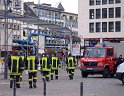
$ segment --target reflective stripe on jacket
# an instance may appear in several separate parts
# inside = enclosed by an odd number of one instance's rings
[[[37,72],[37,70],[38,72],[37,67],[35,63],[35,56],[28,56],[27,58],[28,64],[27,62],[28,66],[27,69],[28,67],[28,72]]]
[[[49,62],[48,61],[48,57],[42,57],[41,62],[42,64],[41,65],[42,71],[50,71],[50,64],[48,64]]]
[[[74,57],[68,57],[68,69],[75,69]]]
[[[58,61],[58,57],[52,57],[52,62],[51,69],[56,70],[57,70],[59,66]]]
[[[18,56],[11,56],[11,62],[10,71],[10,75],[21,75],[20,70],[19,59],[21,58]]]

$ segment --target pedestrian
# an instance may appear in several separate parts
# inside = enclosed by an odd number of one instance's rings
[[[117,68],[120,64],[124,62],[124,58],[123,60],[122,53],[119,57],[118,59],[117,57],[117,61],[115,66],[116,68],[117,70]]]
[[[57,80],[58,78],[58,73],[59,67],[61,67],[59,59],[56,55],[56,53],[54,53],[51,59],[51,80],[53,80],[53,75],[55,75],[55,79]]]
[[[49,80],[51,68],[51,58],[47,56],[48,55],[44,53],[42,56],[40,61],[41,71],[43,81],[47,80],[48,82]]]
[[[66,60],[67,67],[67,71],[69,76],[69,79],[72,80],[73,78],[76,65],[75,57],[70,54],[69,55]]]
[[[8,61],[8,67],[10,71],[10,88],[14,87],[13,86],[13,84],[14,76],[16,79],[16,88],[20,88],[20,80],[21,70],[23,70],[24,64],[23,66],[22,59],[21,57],[20,57],[18,52],[16,51],[13,56],[9,56]]]
[[[27,71],[28,71],[28,76],[29,88],[34,88],[32,87],[37,88],[36,81],[37,83],[37,75],[38,69],[37,71],[39,63],[38,59],[35,55],[35,54],[32,53],[34,52],[30,52],[29,56],[27,56],[26,62],[25,66]]]

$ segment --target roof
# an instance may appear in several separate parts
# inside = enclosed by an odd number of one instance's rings
[[[62,2],[60,2],[57,8],[62,10],[63,12],[65,10],[62,4],[60,3]]]
[[[24,23],[31,24],[38,25],[45,28],[48,28],[54,31],[57,31],[64,32],[62,31],[71,32],[71,30],[69,28],[60,26],[46,21],[44,20],[40,20],[36,17],[22,15],[11,13],[13,12],[9,13],[8,11],[7,16],[7,18],[12,19],[19,21],[26,22]],[[0,17],[1,19],[5,19],[6,15],[5,17],[5,11],[1,10],[0,13]]]
[[[47,6],[43,4],[39,5],[37,4],[33,4],[36,6],[33,8],[37,8],[47,10],[56,12],[60,12],[64,10],[60,9],[50,6]]]

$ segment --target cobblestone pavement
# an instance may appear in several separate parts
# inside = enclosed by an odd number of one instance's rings
[[[102,78],[102,76],[100,75],[89,76],[88,78],[82,78],[79,69],[76,69],[75,76],[74,75],[74,80],[70,80],[68,79],[68,75],[66,71],[64,70],[60,70],[59,73],[59,80],[54,80],[47,82],[47,89],[46,96],[80,96],[80,82],[83,82],[84,87],[83,85],[84,90],[83,93],[84,93],[83,96],[124,96],[124,87],[119,80],[112,78]],[[28,86],[28,79],[27,81],[28,76],[26,74],[25,76],[25,71],[23,74],[23,79],[21,83],[21,88],[16,90],[16,96],[44,96],[43,93],[43,81],[42,81],[40,73],[38,73],[38,77],[37,88],[35,89],[29,89]],[[9,86],[9,79],[7,80],[3,79],[3,75],[0,75],[0,96],[13,96],[13,89],[10,89]]]

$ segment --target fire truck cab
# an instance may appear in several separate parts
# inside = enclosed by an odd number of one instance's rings
[[[113,77],[115,73],[115,67],[114,69],[115,64],[116,60],[115,62],[114,51],[114,47],[110,46],[104,46],[98,45],[94,47],[89,47],[85,48],[84,53],[84,54],[83,58],[80,59],[79,64],[79,69],[80,67],[82,77],[87,77],[90,73],[91,75],[96,74],[100,74],[104,75],[102,76],[106,78],[109,77]]]

